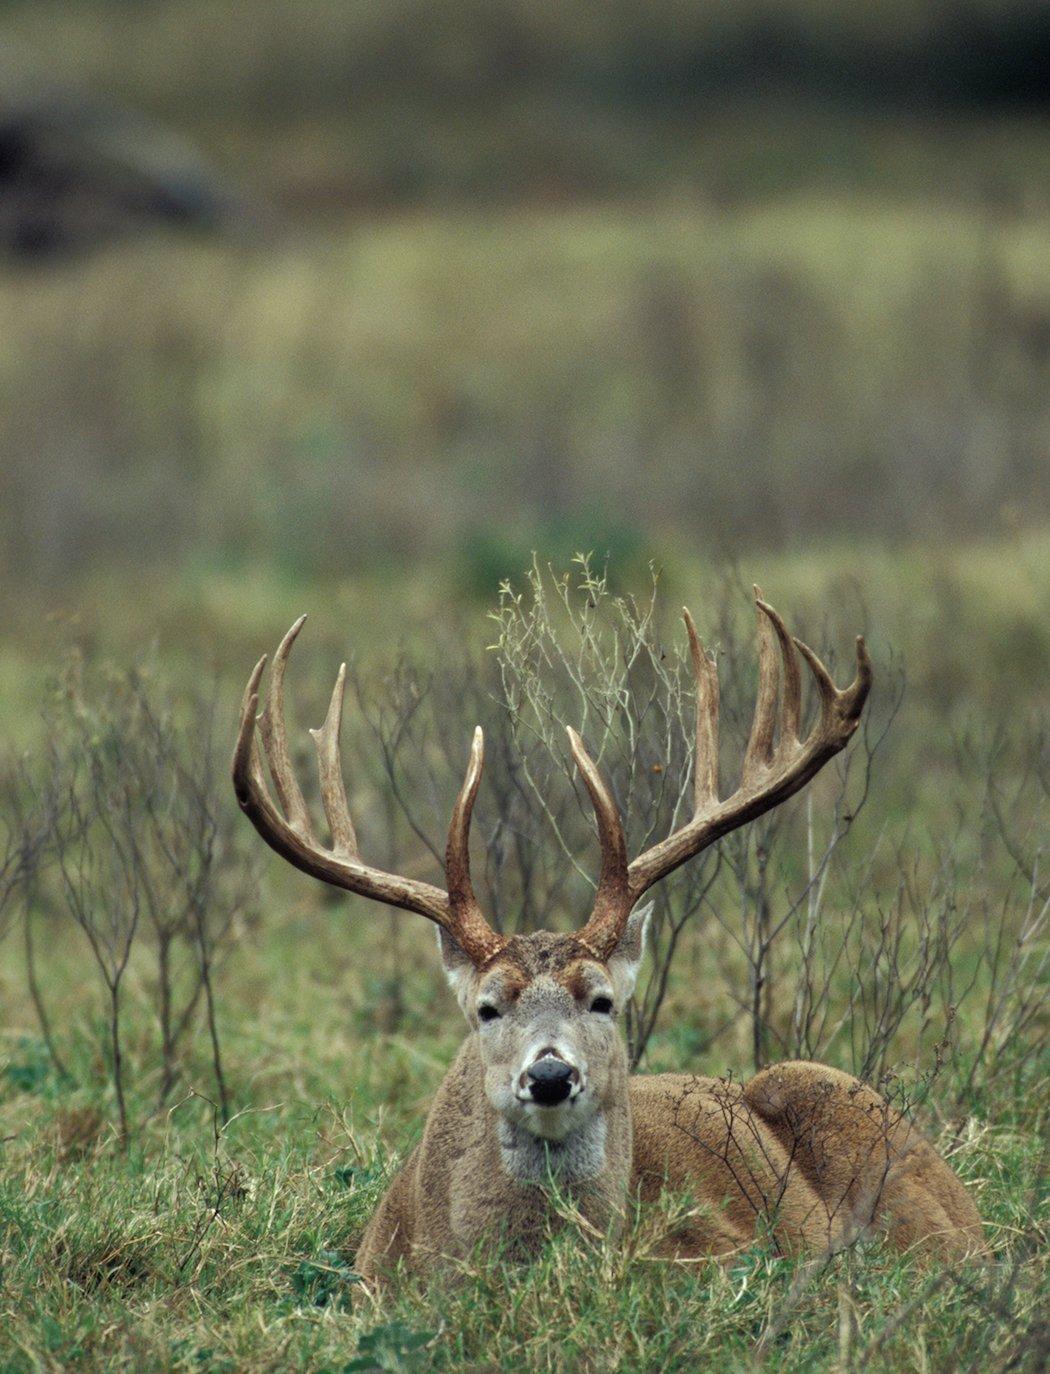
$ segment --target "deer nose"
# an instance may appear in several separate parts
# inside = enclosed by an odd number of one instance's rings
[[[526,1072],[527,1084],[532,1100],[541,1105],[556,1105],[566,1100],[569,1096],[575,1083],[579,1081],[579,1071],[558,1057],[547,1055],[533,1063]]]

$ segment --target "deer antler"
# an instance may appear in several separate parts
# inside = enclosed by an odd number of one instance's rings
[[[683,610],[696,684],[696,747],[694,769],[694,816],[688,823],[628,863],[618,808],[608,786],[573,730],[569,730],[571,749],[594,805],[602,851],[602,867],[593,912],[578,938],[604,958],[618,942],[632,907],[652,885],[725,835],[771,809],[801,789],[848,742],[857,727],[872,681],[872,668],[863,637],[856,639],[857,673],[851,685],[839,691],[818,656],[800,640],[790,636],[779,614],[763,600],[755,587],[759,632],[759,678],[756,707],[738,789],[724,801],[718,799],[718,739],[719,693],[717,669],[704,650],[688,610]],[[801,677],[796,650],[807,661],[821,702],[818,719],[805,739],[801,738]],[[783,686],[779,691],[778,647]]]
[[[255,731],[260,684],[267,657],[258,662],[246,687],[232,766],[234,787],[240,806],[265,841],[294,866],[328,884],[422,915],[446,930],[475,964],[482,965],[504,946],[504,939],[491,929],[478,906],[471,883],[468,846],[471,815],[483,765],[483,739],[480,727],[475,731],[466,778],[453,811],[446,854],[447,892],[421,881],[385,872],[362,863],[343,783],[339,744],[346,665],[341,665],[323,727],[310,731],[317,747],[321,797],[330,835],[330,848],[323,847],[314,836],[310,815],[289,758],[284,715],[284,674],[288,656],[304,622],[304,615],[288,631],[274,656],[265,708],[259,718],[262,752]],[[262,764],[264,752],[280,804],[271,799]]]

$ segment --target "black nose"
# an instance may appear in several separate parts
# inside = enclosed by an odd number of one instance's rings
[[[555,1105],[566,1100],[569,1096],[576,1073],[570,1066],[561,1059],[551,1056],[545,1056],[534,1063],[527,1071],[529,1090],[533,1100],[542,1105]]]

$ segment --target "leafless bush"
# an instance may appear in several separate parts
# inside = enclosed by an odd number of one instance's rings
[[[927,834],[905,815],[874,830],[857,825],[899,724],[904,675],[892,667],[880,673],[872,705],[855,743],[796,803],[779,808],[726,840],[657,889],[650,957],[627,1017],[632,1061],[642,1059],[675,981],[694,979],[710,1012],[703,1049],[718,1041],[748,1054],[756,1068],[781,1057],[828,1058],[887,1088],[900,1104],[915,1102],[950,1057],[961,1096],[972,1081],[1036,1051],[1047,893],[1039,872],[1036,792],[1045,790],[1045,774],[1032,762],[1023,796],[1002,797],[992,756],[959,772],[982,780],[946,834]],[[589,804],[574,773],[563,727],[579,727],[611,782],[634,852],[672,830],[689,804],[693,745],[693,688],[683,638],[662,616],[655,579],[644,600],[614,594],[602,572],[581,557],[568,575],[534,567],[520,590],[505,585],[494,617],[494,644],[485,658],[450,648],[437,671],[422,674],[405,655],[387,677],[357,673],[356,765],[362,769],[359,814],[375,829],[369,843],[399,865],[440,862],[448,800],[462,774],[471,725],[484,724],[487,742],[486,782],[476,812],[477,871],[489,915],[502,930],[569,927],[586,915],[595,845]],[[743,590],[730,578],[699,620],[719,658],[725,745],[723,777],[737,773],[753,709],[755,662],[752,634],[742,628]],[[959,1011],[966,1004],[967,1034],[961,1035]],[[1022,749],[1038,759],[1038,739]]]
[[[604,574],[581,556],[569,574],[544,573],[535,563],[523,591],[504,584],[495,617],[498,633],[494,646],[501,698],[524,779],[548,832],[557,843],[559,863],[573,867],[584,885],[594,886],[586,861],[596,845],[580,845],[593,823],[567,747],[566,726],[579,729],[612,784],[633,852],[638,852],[682,824],[691,805],[691,765],[694,748],[693,681],[682,639],[666,637],[660,618],[655,576],[645,600],[612,594]],[[671,964],[683,930],[702,908],[717,879],[722,861],[717,851],[682,870],[674,884],[658,887],[650,943],[652,968],[627,1013],[632,1061],[640,1060],[664,1000]],[[732,697],[740,685],[735,674],[729,684],[731,734],[736,734],[740,716]],[[571,797],[571,826],[559,813],[554,798]]]
[[[24,757],[11,760],[0,778],[0,939],[7,933],[19,891],[25,892],[49,853],[60,807],[60,798],[52,786],[39,787]]]
[[[974,917],[982,932],[979,978],[983,994],[979,1033],[963,1064],[958,1097],[963,1101],[973,1092],[979,1076],[985,1084],[1004,1073],[1018,1074],[1045,1046],[1046,995],[1045,977],[1050,956],[1046,938],[1050,915],[1050,889],[1043,860],[1050,781],[1045,736],[1038,730],[1022,742],[1010,774],[1014,780],[1011,795],[1005,795],[1000,766],[1007,751],[1003,739],[997,739],[976,759],[963,760],[985,780],[980,813],[980,868],[995,871],[997,881],[975,884],[980,895],[974,904]]]
[[[253,899],[253,884],[234,844],[234,815],[219,792],[219,773],[215,765],[214,696],[193,701],[183,719],[157,684],[148,662],[126,672],[88,669],[74,656],[47,713],[47,756],[34,789],[27,764],[21,792],[46,799],[39,804],[45,861],[32,867],[56,909],[70,918],[83,935],[106,992],[108,1049],[121,1140],[126,1146],[131,1134],[124,1034],[126,979],[133,965],[140,974],[158,1027],[158,1106],[165,1104],[180,1073],[183,1055],[200,1019],[205,1023],[221,1112],[229,1114],[229,1093],[223,1067],[214,978],[235,943]],[[32,932],[38,914],[26,901],[27,975],[35,986]],[[42,1026],[54,1054],[54,1041],[42,996],[35,997]]]
[[[64,810],[65,795],[52,774],[39,779],[27,758],[10,758],[0,775],[0,823],[3,827],[3,844],[0,850],[0,941],[7,934],[14,912],[20,910],[23,935],[27,989],[35,1009],[44,1041],[55,1068],[64,1079],[69,1077],[67,1066],[57,1044],[38,977],[32,913],[37,900],[40,870],[54,859],[55,837],[60,827],[66,828],[69,819]]]

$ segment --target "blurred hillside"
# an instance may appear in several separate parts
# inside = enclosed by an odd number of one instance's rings
[[[577,547],[609,548],[626,561],[678,546],[720,555],[861,536],[893,542],[989,535],[1044,523],[1050,407],[1050,24],[1045,7],[1016,0],[892,0],[849,10],[817,0],[536,5],[529,0],[405,0],[380,7],[334,0],[255,0],[249,11],[232,0],[8,0],[0,9],[8,90],[33,91],[36,79],[93,95],[197,147],[230,193],[256,209],[252,236],[153,234],[51,265],[10,263],[0,271],[0,456],[4,574],[26,584],[53,584],[106,564],[224,570],[260,565],[311,578],[440,561],[461,571],[460,586],[487,592],[536,545],[556,556]]]
[[[939,154],[962,156],[944,186],[911,186],[937,194],[1003,173],[1027,140],[1019,129],[984,146],[973,116],[1045,111],[1050,78],[1050,16],[1038,0],[882,0],[852,8],[818,0],[723,0],[700,6],[685,0],[582,0],[568,7],[525,0],[396,0],[379,6],[354,0],[254,0],[248,11],[238,0],[8,0],[2,9],[6,31],[45,57],[49,74],[81,82],[188,130],[279,199],[333,206],[460,197],[489,199],[645,188],[665,178],[721,198],[799,188],[799,184],[894,185],[933,170]],[[880,157],[880,124],[907,147],[913,166]],[[788,119],[763,118],[762,101],[789,103]],[[1046,180],[1024,189],[1046,204]]]

